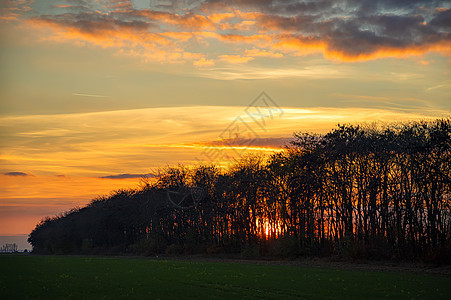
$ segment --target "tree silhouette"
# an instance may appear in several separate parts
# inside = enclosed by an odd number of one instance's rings
[[[61,215],[42,220],[28,237],[35,253],[136,253],[149,254],[165,252],[172,253],[243,253],[247,251],[253,255],[321,255],[335,255],[350,258],[387,259],[403,258],[432,260],[438,262],[450,262],[451,244],[451,123],[449,119],[384,125],[377,124],[339,125],[325,135],[295,133],[293,142],[283,151],[267,157],[251,155],[244,157],[226,170],[211,165],[167,167],[155,182],[144,181],[139,189],[114,191],[111,195],[97,198],[84,208],[74,209]]]

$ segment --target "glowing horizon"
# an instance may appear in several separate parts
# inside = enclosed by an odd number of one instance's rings
[[[41,115],[0,117],[0,124],[9,134],[9,140],[14,141],[9,150],[5,148],[0,156],[4,170],[17,170],[1,173],[1,212],[4,216],[0,222],[0,235],[11,234],[24,234],[24,228],[31,230],[38,221],[46,215],[53,215],[77,206],[83,206],[96,197],[121,188],[138,188],[140,176],[157,174],[159,168],[180,163],[190,165],[201,163],[211,163],[201,153],[207,149],[218,149],[236,158],[239,153],[258,151],[269,154],[281,151],[295,131],[325,133],[338,123],[389,122],[396,118],[398,121],[427,119],[432,117],[415,113],[394,113],[389,111],[372,109],[281,108],[284,117],[268,119],[265,128],[259,128],[244,112],[246,107],[208,107],[163,108],[56,115]],[[237,117],[243,118],[260,135],[250,140],[232,142],[218,138],[224,130]],[[151,121],[160,116],[159,133],[153,135],[145,121]],[[130,118],[135,122],[142,122],[142,130],[135,129],[134,134],[130,134]],[[78,142],[73,141],[68,149],[67,139],[74,136],[74,132],[85,137]],[[171,130],[176,122],[184,124],[183,130],[174,136]],[[22,146],[29,140],[42,140],[44,144],[34,143],[32,148]],[[8,213],[18,214],[21,210],[23,214],[21,217],[7,217]],[[25,128],[32,128],[32,131],[21,131]],[[89,123],[96,123],[95,130]],[[114,132],[115,137],[111,137],[109,132]],[[292,133],[289,129],[298,127]],[[442,112],[442,116],[446,118],[446,112]],[[53,143],[46,147],[49,140]],[[191,118],[196,113],[196,120]],[[169,138],[173,143],[166,143]],[[167,129],[164,124],[170,124]],[[200,129],[208,127],[207,131]]]
[[[86,204],[95,197],[115,189],[137,187],[139,175],[156,173],[159,168],[180,163],[187,165],[212,162],[205,152],[222,153],[216,163],[223,164],[234,155],[249,151],[276,152],[298,131],[325,133],[339,123],[392,122],[447,117],[451,115],[449,96],[451,92],[451,42],[449,21],[451,6],[447,1],[384,2],[324,1],[171,1],[140,1],[93,0],[81,1],[7,0],[0,4],[0,48],[2,67],[0,85],[0,235],[27,234],[42,217]],[[264,90],[278,110],[259,125],[248,112],[248,107]],[[248,132],[237,137],[227,136],[227,129],[238,120]]]

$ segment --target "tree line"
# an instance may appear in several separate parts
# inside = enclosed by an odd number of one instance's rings
[[[0,253],[14,253],[18,252],[18,247],[16,243],[5,243],[0,249]]]
[[[268,156],[248,155],[226,169],[211,165],[167,167],[155,181],[142,181],[141,188],[115,191],[111,195],[99,197],[83,208],[77,208],[58,216],[46,218],[38,224],[29,237],[34,253],[131,253],[151,255],[161,253],[177,254],[208,253],[233,253],[248,257],[268,256],[279,257],[320,256],[359,259],[415,259],[451,263],[451,118],[426,121],[379,125],[339,125],[326,134],[295,133],[293,140],[283,151]]]

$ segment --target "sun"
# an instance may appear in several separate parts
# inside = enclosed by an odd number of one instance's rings
[[[262,218],[264,219],[257,219],[256,224],[258,235],[262,238],[267,240],[270,239],[275,239],[279,237],[282,233],[282,225],[280,221],[278,220],[271,220],[267,218]]]

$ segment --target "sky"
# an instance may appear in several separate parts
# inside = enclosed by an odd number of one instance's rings
[[[44,216],[56,214],[76,206],[82,206],[98,195],[108,194],[111,190],[138,186],[140,177],[153,178],[167,165],[206,163],[223,163],[251,151],[270,154],[279,151],[297,131],[325,133],[339,123],[384,122],[449,117],[451,109],[451,3],[444,1],[397,0],[277,1],[268,0],[204,1],[135,0],[131,1],[99,0],[4,0],[0,7],[0,236],[24,235],[29,233]]]

